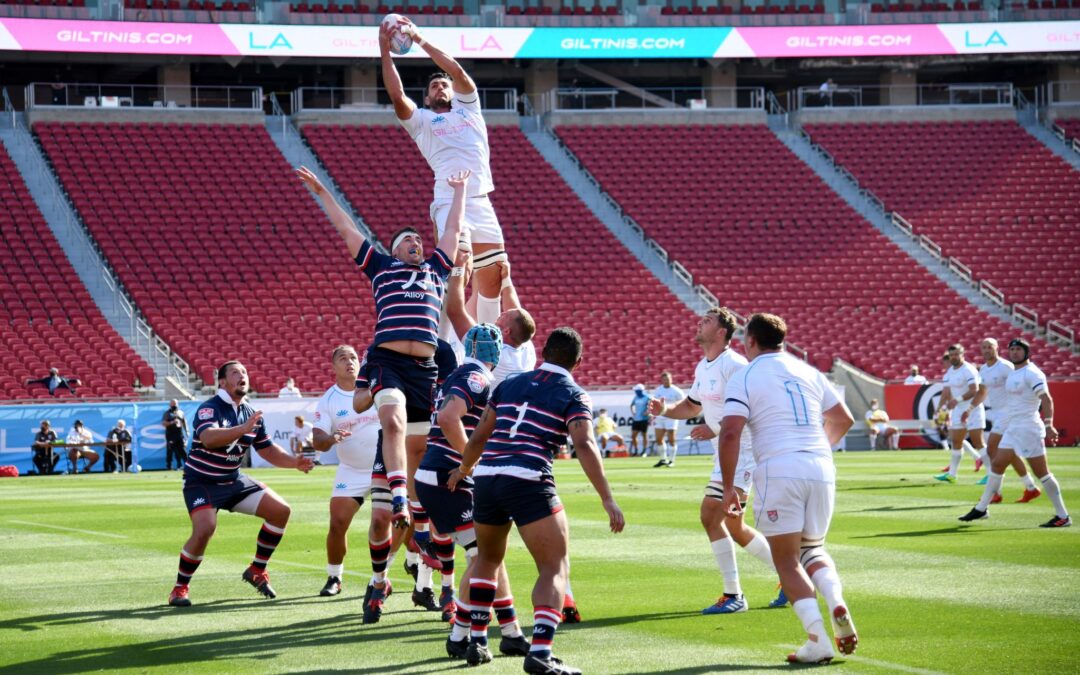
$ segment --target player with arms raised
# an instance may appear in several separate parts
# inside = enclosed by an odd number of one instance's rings
[[[444,233],[432,255],[424,259],[422,238],[415,229],[407,227],[397,232],[392,239],[391,256],[380,253],[360,233],[353,222],[312,172],[302,166],[297,172],[300,179],[318,198],[358,266],[369,277],[376,304],[377,318],[374,340],[367,353],[363,372],[380,421],[383,437],[382,448],[388,483],[392,494],[392,516],[396,527],[405,528],[409,525],[407,489],[406,435],[426,436],[431,410],[431,397],[437,377],[436,354],[438,323],[447,279],[456,253],[466,190],[470,174],[466,171],[447,177],[447,183],[453,194],[453,202]]]
[[[314,466],[312,460],[302,456],[293,456],[272,441],[267,433],[261,411],[254,410],[245,400],[249,391],[248,373],[239,361],[228,361],[217,368],[218,390],[214,397],[203,403],[195,414],[192,449],[185,464],[183,494],[192,524],[192,533],[181,552],[177,579],[168,601],[171,606],[190,607],[189,582],[201,563],[206,548],[216,529],[219,508],[264,519],[257,541],[256,555],[241,577],[266,598],[275,598],[266,569],[270,557],[281,540],[291,513],[289,505],[266,485],[241,474],[238,469],[247,450],[253,447],[268,463],[280,468],[294,468],[306,473]]]
[[[750,363],[728,382],[720,436],[720,449],[725,511],[734,514],[743,511],[735,488],[740,458],[740,439],[745,427],[753,433],[753,452],[757,465],[753,473],[755,523],[768,540],[783,588],[808,636],[807,642],[787,657],[790,662],[818,663],[830,661],[834,656],[815,595],[815,587],[822,593],[830,610],[837,646],[843,655],[853,653],[858,641],[851,616],[843,599],[841,583],[832,560],[823,547],[835,505],[835,471],[831,451],[855,421],[833,387],[819,371],[783,351],[787,327],[779,316],[755,313],[746,325],[746,350]]]
[[[593,436],[591,403],[586,393],[574,381],[571,372],[581,364],[582,338],[571,328],[557,328],[549,335],[542,353],[545,362],[536,370],[510,378],[498,386],[465,449],[460,467],[452,472],[446,484],[453,490],[464,477],[475,476],[475,525],[479,550],[469,582],[472,626],[466,661],[474,666],[491,660],[487,646],[487,628],[496,593],[498,567],[503,563],[510,529],[515,524],[540,573],[532,593],[534,624],[531,649],[523,665],[525,672],[569,675],[581,672],[561,663],[551,652],[555,631],[562,618],[561,609],[568,567],[568,522],[555,487],[552,464],[556,451],[570,438],[587,477],[601,497],[612,532],[621,532],[625,520],[609,489],[600,455]]]
[[[502,230],[488,195],[494,190],[490,161],[490,150],[486,123],[482,114],[476,84],[455,59],[424,39],[415,25],[405,17],[399,17],[396,26],[384,24],[380,29],[379,39],[384,86],[392,102],[398,120],[413,139],[434,172],[435,186],[430,212],[438,237],[442,239],[454,197],[446,185],[446,179],[455,172],[465,169],[471,171],[474,179],[469,186],[465,209],[463,230],[471,240],[476,271],[473,287],[478,292],[476,316],[480,323],[495,323],[500,313],[500,292],[502,280],[496,263],[507,260]],[[430,76],[425,93],[424,108],[419,108],[407,97],[390,52],[390,40],[394,29],[403,31],[428,54],[441,71]]]

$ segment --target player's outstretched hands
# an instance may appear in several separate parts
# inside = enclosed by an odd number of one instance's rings
[[[307,473],[311,471],[314,465],[314,461],[306,456],[302,455],[297,457],[296,469],[302,472]]]
[[[665,400],[658,398],[650,398],[647,408],[648,414],[655,416],[662,416],[665,411]]]
[[[464,189],[471,175],[471,171],[466,169],[466,170],[459,171],[451,175],[447,178],[447,182],[455,191]]]
[[[422,42],[424,41],[418,27],[407,17],[401,16],[399,20],[400,31],[404,34],[412,37],[415,42]]]
[[[381,24],[379,29],[378,40],[381,52],[384,53],[388,53],[389,51],[390,40],[392,32],[392,28],[386,24]]]
[[[602,504],[609,517],[609,524],[611,532],[616,533],[620,533],[625,528],[625,521],[623,513],[615,501],[613,497],[602,500]]]
[[[241,427],[244,431],[245,434],[253,431],[258,423],[262,418],[263,414],[261,410],[257,410],[252,416],[247,419]]]
[[[304,166],[302,166],[296,169],[296,174],[304,185],[317,195],[322,195],[326,190],[314,173]]]
[[[690,435],[691,438],[696,441],[703,441],[710,440],[716,437],[718,435],[706,424],[701,424],[696,426],[691,430]]]

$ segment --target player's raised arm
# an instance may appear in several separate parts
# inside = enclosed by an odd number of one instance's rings
[[[412,36],[414,43],[419,45],[431,58],[440,69],[451,76],[454,92],[460,94],[470,94],[476,91],[476,84],[459,63],[454,58],[426,40],[421,34],[419,30],[409,19],[402,17],[401,22],[403,24],[401,30]]]
[[[312,191],[320,200],[332,223],[339,234],[346,242],[350,256],[356,258],[365,240],[348,214],[344,211],[325,187],[310,170],[303,166],[295,170],[297,175],[306,187]]]
[[[384,87],[392,101],[397,118],[404,121],[410,119],[417,107],[415,103],[405,95],[404,88],[389,49],[389,43],[392,30],[390,26],[383,24],[379,30],[379,43]]]
[[[454,267],[448,280],[445,304],[447,316],[451,323],[458,338],[462,341],[466,334],[476,323],[466,308],[465,289],[469,282],[471,267],[471,252],[462,248],[458,252],[454,263]]]
[[[521,303],[510,277],[510,264],[509,260],[504,260],[496,263],[500,273],[500,292],[501,306],[503,311],[514,309],[521,309]]]
[[[648,414],[655,416],[662,416],[672,419],[683,420],[692,418],[698,416],[701,412],[702,408],[700,403],[694,401],[688,397],[684,397],[673,405],[661,399],[654,398],[650,398],[648,405]]]
[[[609,517],[609,526],[612,532],[619,533],[624,529],[625,523],[624,515],[615,500],[609,486],[594,435],[592,421],[585,419],[575,419],[569,423],[568,429],[571,440],[578,459],[587,477],[600,497],[604,508]]]
[[[457,257],[458,242],[462,227],[465,206],[466,190],[471,171],[463,170],[455,173],[447,178],[447,182],[454,191],[453,199],[442,237],[438,241],[437,245],[452,261]]]

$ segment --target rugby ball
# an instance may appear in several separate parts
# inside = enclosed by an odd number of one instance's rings
[[[387,27],[390,31],[390,39],[389,50],[396,55],[403,55],[408,53],[412,47],[413,41],[411,35],[407,34],[401,30],[405,25],[401,21],[401,15],[394,13],[386,15],[382,21],[382,25]]]

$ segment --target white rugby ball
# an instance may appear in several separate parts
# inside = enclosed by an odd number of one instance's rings
[[[382,25],[388,27],[391,32],[389,48],[391,52],[396,55],[403,55],[408,53],[412,47],[413,41],[411,36],[405,33],[400,29],[405,25],[401,21],[401,15],[394,13],[386,15],[382,21]]]

